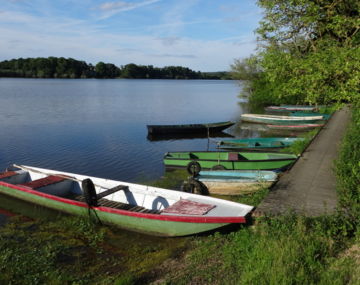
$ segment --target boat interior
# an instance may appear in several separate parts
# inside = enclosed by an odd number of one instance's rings
[[[196,195],[183,192],[174,191],[147,186],[116,181],[93,177],[91,179],[95,189],[94,192],[96,203],[95,205],[90,205],[88,195],[84,195],[87,191],[82,182],[89,178],[86,176],[67,173],[60,173],[50,170],[46,173],[39,171],[35,168],[31,170],[26,169],[6,171],[0,174],[0,181],[26,189],[86,203],[90,206],[100,206],[123,210],[148,214],[179,215],[201,215],[220,216],[225,216],[236,211],[238,215],[247,210],[241,205],[229,204],[225,201],[220,204],[218,203],[214,204],[205,196]],[[188,195],[192,195],[190,200]]]
[[[72,179],[72,177],[67,177],[63,175],[47,175],[25,171],[26,170],[18,170],[16,171],[7,171],[0,174],[0,181],[15,185],[22,186],[43,193],[74,200],[82,202],[86,202],[86,199],[80,183]],[[161,199],[158,196],[158,203],[154,204],[156,206],[149,209],[138,205],[134,196],[128,189],[128,186],[123,185],[119,185],[103,191],[95,191],[100,193],[96,195],[96,206],[103,206],[112,208],[145,213],[159,214],[165,206],[169,206],[169,202],[165,201],[165,198]],[[127,201],[121,201],[114,194],[121,191],[127,200]],[[112,199],[108,199],[110,194]]]

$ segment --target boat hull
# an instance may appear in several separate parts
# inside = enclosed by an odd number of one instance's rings
[[[317,123],[323,120],[324,120],[323,116],[310,116],[306,117],[286,116],[262,115],[250,114],[242,114],[241,116],[241,120],[245,122],[257,123],[264,124],[288,125],[299,124],[306,124]]]
[[[220,123],[201,124],[197,124],[175,125],[149,125],[147,126],[149,134],[154,135],[178,134],[202,134],[215,133],[220,132],[235,124],[232,122],[218,122]]]
[[[297,158],[297,156],[289,154],[277,153],[266,153],[258,152],[254,153],[244,152],[235,153],[235,158],[232,152],[177,152],[173,153],[167,153],[164,157],[164,163],[167,168],[188,168],[191,163],[197,162],[203,170],[208,169],[214,169],[218,168],[228,170],[286,170]],[[244,157],[245,154],[248,158]]]
[[[207,187],[209,194],[224,195],[239,195],[252,193],[262,189],[271,187],[275,181],[252,181],[244,182],[234,180],[232,181],[204,181],[200,179],[200,181]]]
[[[222,218],[224,219],[208,218],[207,222],[195,218],[189,217],[190,218],[161,216],[162,220],[158,215],[151,214],[133,213],[122,210],[113,209],[105,207],[92,207],[90,214],[95,217],[95,213],[100,220],[104,223],[116,226],[128,230],[158,236],[166,236],[168,237],[192,235],[197,233],[209,231],[225,226],[232,222],[231,219]],[[89,208],[86,203],[37,192],[23,187],[2,182],[0,182],[0,193],[25,201],[52,209],[60,211],[68,214],[86,217],[89,217]]]
[[[185,236],[213,230],[230,224],[247,222],[247,217],[254,207],[239,203],[188,193],[149,186],[71,173],[20,165],[13,165],[20,170],[8,170],[0,174],[0,193],[28,202],[70,214],[86,217],[90,216],[99,220],[106,224],[114,225],[124,229],[160,236]]]
[[[304,106],[298,105],[283,105],[281,106],[271,106],[265,107],[265,110],[268,111],[286,112],[287,111],[302,111],[306,112],[307,111],[312,112],[310,111],[315,111],[319,108],[315,106],[310,106],[302,105]]]

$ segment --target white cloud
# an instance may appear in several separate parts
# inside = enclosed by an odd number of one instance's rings
[[[161,18],[160,24],[141,29],[140,27],[130,34],[123,33],[118,30],[108,30],[105,20],[101,25],[90,20],[81,20],[77,18],[63,17],[58,15],[42,16],[36,16],[18,11],[1,11],[0,20],[0,60],[23,57],[40,57],[57,56],[69,57],[95,64],[100,61],[113,63],[119,66],[130,63],[159,66],[174,65],[179,65],[202,71],[215,71],[228,69],[234,58],[245,57],[254,52],[256,45],[252,36],[226,37],[216,40],[203,40],[198,37],[194,39],[176,31],[192,24],[220,21],[220,19],[186,19],[186,12],[196,1],[190,1],[185,4],[179,4]],[[136,5],[144,5],[161,1],[159,0],[137,2]],[[125,7],[118,4],[128,2],[111,2],[119,5],[113,8],[117,11]],[[105,10],[111,11],[110,3]],[[177,16],[171,21],[172,14]]]
[[[121,12],[133,10],[138,8],[152,4],[160,1],[162,0],[148,0],[146,1],[145,1],[134,3],[122,1],[112,2],[106,2],[102,4],[98,7],[99,10],[103,12],[101,19],[105,19],[115,15]]]

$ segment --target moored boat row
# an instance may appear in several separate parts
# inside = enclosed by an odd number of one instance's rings
[[[167,152],[162,159],[166,168],[185,168],[192,176],[184,185],[184,192],[131,183],[48,169],[19,165],[15,165],[14,169],[0,173],[0,193],[53,209],[80,216],[92,216],[107,224],[115,225],[121,228],[153,235],[166,236],[185,236],[213,230],[231,224],[246,223],[253,209],[251,206],[210,197],[209,194],[224,195],[240,195],[253,192],[265,187],[269,187],[277,181],[279,172],[288,169],[297,159],[297,155],[279,152],[274,152],[303,140],[302,138],[279,137],[269,138],[243,138],[218,141],[218,151],[195,151]],[[241,116],[242,120],[267,124],[269,129],[284,129],[321,127],[328,118],[323,114],[313,113],[284,116],[245,114]],[[233,121],[207,124],[163,125],[148,125],[149,135],[161,135],[174,134],[187,137],[194,135],[208,136],[232,126]],[[300,111],[314,111],[304,108]],[[289,106],[288,110],[298,109]]]

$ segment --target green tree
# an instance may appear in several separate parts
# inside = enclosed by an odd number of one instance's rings
[[[265,104],[272,103],[315,103],[324,104],[344,101],[348,102],[359,98],[360,59],[359,40],[359,2],[351,0],[342,1],[298,0],[261,0],[257,2],[264,10],[264,17],[257,31],[261,45],[256,59],[260,66],[257,77],[251,79],[251,62],[235,62],[232,69],[236,76],[246,74],[250,76],[249,88],[251,95],[251,100]]]

